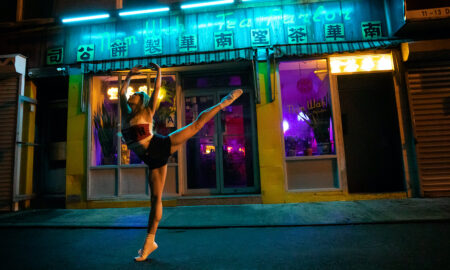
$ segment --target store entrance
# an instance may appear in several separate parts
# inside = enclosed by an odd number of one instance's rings
[[[38,145],[35,155],[36,180],[35,182],[36,186],[37,198],[34,202],[33,208],[65,208],[66,180],[66,157],[68,94],[68,78],[63,76],[40,78],[33,80],[37,87],[37,99],[39,103],[39,107],[36,117],[36,141]]]
[[[401,144],[393,81],[391,73],[373,73],[371,74],[345,75],[338,76],[338,86],[344,142],[348,188],[350,193],[370,193],[404,191],[404,176],[402,160]]]
[[[252,110],[253,106],[249,91],[244,90],[244,94],[230,106],[223,110],[206,124],[197,134],[186,143],[186,166],[187,194],[220,194],[253,193],[257,192],[257,184],[255,180],[256,156],[255,150],[256,146],[254,133],[253,114]],[[215,89],[185,91],[185,124],[191,123],[204,110],[218,103],[227,93],[230,89],[225,90]]]

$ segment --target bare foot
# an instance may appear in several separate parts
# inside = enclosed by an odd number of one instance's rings
[[[135,257],[135,261],[145,261],[150,254],[155,250],[159,247],[158,246],[156,242],[152,242],[150,246],[145,246],[144,249],[140,249],[138,252],[139,256]]]
[[[236,89],[232,91],[229,94],[223,98],[220,103],[220,106],[222,109],[228,106],[232,103],[239,97],[242,95],[243,91],[242,89]]]

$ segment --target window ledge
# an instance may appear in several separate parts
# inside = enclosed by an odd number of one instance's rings
[[[288,161],[307,160],[312,160],[329,159],[336,159],[337,157],[337,155],[318,155],[316,156],[291,156],[285,157],[285,160]]]

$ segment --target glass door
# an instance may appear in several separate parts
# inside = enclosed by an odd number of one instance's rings
[[[250,103],[250,98],[249,93],[245,93],[231,105],[220,112],[219,119],[220,125],[218,130],[221,153],[220,152],[222,168],[220,185],[223,193],[235,193],[250,192],[255,190],[254,179],[254,149],[252,131],[252,113]],[[219,97],[222,99],[227,93],[221,93]]]
[[[217,149],[216,116],[207,123],[197,134],[187,141],[186,146],[187,186],[187,190],[195,190],[200,193],[217,193],[217,172],[216,149]],[[194,121],[202,111],[214,105],[216,100],[215,94],[197,94],[192,96],[186,95],[185,100],[185,124],[188,125]]]
[[[255,179],[256,157],[256,142],[254,134],[253,115],[250,93],[246,92],[231,105],[221,111],[212,119],[192,138],[186,143],[187,186],[188,194],[221,194],[250,193],[258,191]],[[225,91],[199,91],[187,91],[185,95],[185,125],[195,120],[202,111],[216,104],[226,95],[229,90]]]

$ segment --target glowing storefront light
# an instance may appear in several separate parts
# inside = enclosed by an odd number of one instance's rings
[[[234,0],[222,0],[224,1],[219,1],[203,2],[199,3],[191,4],[180,5],[181,9],[185,9],[202,7],[211,6],[217,5],[230,4],[234,3]]]
[[[215,151],[215,146],[213,145],[206,145],[204,154],[208,154],[216,152]]]
[[[130,85],[127,89],[126,96],[128,100],[132,94],[133,95],[135,92],[134,90]]]
[[[118,98],[118,88],[116,87],[112,87],[107,90],[108,97],[109,95],[109,100],[117,100]],[[129,86],[127,89],[126,96],[128,100],[132,94],[136,93],[136,92],[133,87]],[[140,92],[143,92],[148,93],[147,90],[147,86],[143,85],[145,86],[141,86],[138,88]],[[159,99],[161,100],[164,96],[164,94],[162,90],[159,95]]]
[[[304,122],[305,121],[309,122],[308,121],[310,120],[307,115],[302,112],[300,112],[297,116],[297,120],[300,121]]]
[[[138,88],[138,91],[148,93],[147,90],[147,86],[145,85],[141,86]]]
[[[353,72],[357,71],[359,67],[356,63],[356,59],[349,59],[345,65],[344,72]]]
[[[166,7],[162,8],[148,9],[144,10],[130,11],[121,12],[120,11],[119,16],[124,16],[139,15],[153,13],[155,13],[169,11],[170,9],[169,7]]]
[[[71,18],[63,18],[62,21],[64,23],[69,23],[82,21],[95,20],[107,18],[111,17],[110,16],[110,15],[106,13],[107,14],[101,14],[97,15],[87,16]]]
[[[330,57],[330,61],[331,73],[346,73],[359,72],[380,71],[384,71],[393,70],[393,60],[391,54],[378,54],[374,55],[358,55],[352,56],[334,57]]]
[[[110,100],[117,100],[118,98],[118,88],[116,87],[112,87],[108,89],[107,92],[108,95]]]
[[[378,70],[393,70],[393,64],[392,57],[389,55],[383,55],[379,61],[378,61],[377,65]]]
[[[289,128],[289,124],[285,119],[283,122],[283,132],[285,133]]]
[[[362,61],[361,69],[362,69],[366,71],[368,71],[373,70],[373,69],[375,66],[375,64],[372,58],[368,56],[366,58],[365,56],[363,60]]]

